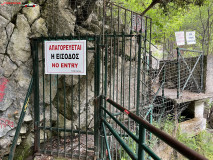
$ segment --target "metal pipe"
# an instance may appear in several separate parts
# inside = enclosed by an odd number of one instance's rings
[[[122,139],[119,135],[109,124],[106,120],[102,118],[102,120],[107,127],[110,131],[120,144],[123,148],[133,160],[137,160],[138,158],[137,157],[132,151],[129,147]]]
[[[177,99],[179,99],[180,93],[180,55],[179,48],[177,48],[177,75],[178,73],[177,80]]]
[[[203,51],[193,50],[183,48],[179,48],[179,50],[186,51],[194,52],[203,53]]]
[[[106,131],[104,123],[102,121],[102,125],[104,134],[105,141],[107,148],[109,160],[113,159],[111,157],[109,145],[107,141]]]
[[[151,132],[156,136],[162,140],[170,146],[176,150],[181,154],[187,158],[194,160],[207,160],[207,158],[201,155],[188,147],[174,138],[172,137],[168,134],[155,127],[149,123],[133,113],[129,111],[125,108],[115,102],[110,99],[106,98],[105,100],[121,111],[128,114],[128,116],[138,123],[143,125],[144,128]]]

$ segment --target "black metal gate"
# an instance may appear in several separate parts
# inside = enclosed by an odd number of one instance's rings
[[[34,106],[35,138],[34,152],[66,157],[92,159],[94,156],[99,157],[100,152],[100,140],[101,136],[98,131],[100,127],[100,117],[98,117],[100,110],[93,105],[93,100],[100,95],[105,95],[110,97],[122,105],[127,105],[129,109],[139,115],[139,109],[141,107],[140,94],[143,98],[142,90],[143,74],[143,68],[145,68],[145,57],[142,58],[142,44],[147,41],[142,41],[142,34],[125,34],[124,32],[116,34],[115,32],[112,34],[105,34],[103,40],[101,36],[85,36],[71,37],[45,38],[37,38],[32,40],[32,52],[34,60]],[[51,41],[68,40],[86,40],[86,76],[63,75],[45,74],[45,65],[44,42],[47,40]],[[116,115],[117,110],[111,110],[111,107],[103,104],[105,108],[107,108]],[[138,127],[134,126],[134,131]],[[127,121],[130,126],[130,121]],[[112,142],[116,140],[112,139]]]
[[[94,111],[93,102],[94,96],[97,96],[98,88],[96,80],[98,78],[93,79],[94,72],[97,72],[97,63],[94,65],[95,62],[98,62],[98,56],[100,45],[99,46],[100,36],[81,36],[75,37],[69,36],[71,37],[43,38],[37,38],[32,40],[32,52],[34,60],[34,110],[35,132],[35,145],[34,152],[66,157],[92,159],[94,156],[94,121],[93,117]],[[86,76],[74,75],[59,75],[45,74],[45,66],[44,43],[47,40],[82,40],[86,40]]]

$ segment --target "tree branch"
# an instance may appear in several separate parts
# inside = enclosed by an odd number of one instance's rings
[[[147,12],[156,5],[156,4],[161,2],[161,0],[153,0],[151,4],[141,13],[141,16],[144,16],[146,13]]]

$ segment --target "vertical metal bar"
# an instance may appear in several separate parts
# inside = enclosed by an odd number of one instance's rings
[[[88,156],[88,35],[86,35],[86,159]]]
[[[113,51],[113,37],[110,37],[110,73],[109,74],[110,78],[109,76],[110,90],[110,95],[109,96],[111,100],[112,98],[112,65],[113,61],[112,63]],[[109,105],[109,111],[112,112],[112,107],[113,106]],[[109,145],[112,146],[110,145],[114,143],[111,143],[111,136],[109,139]],[[113,150],[114,149],[110,150],[112,156],[113,154]],[[112,148],[111,146],[110,148]],[[112,157],[113,159],[113,156]]]
[[[45,146],[46,142],[46,126],[45,113],[46,115],[45,111],[46,113],[45,100],[45,71],[43,70],[45,70],[44,66],[45,68],[44,63],[45,59],[44,58],[44,41],[42,37],[42,43],[41,41],[42,45],[42,73],[43,87],[43,128],[44,136],[43,134],[44,138],[44,142],[43,140],[44,146],[43,144],[44,148],[43,146],[44,152],[45,155],[46,153],[46,146],[45,148],[46,144]]]
[[[35,50],[34,55],[34,128],[35,132],[34,145],[34,153],[35,153],[39,152],[40,148],[40,132],[39,128],[40,116],[39,99],[39,65],[38,61],[39,63],[38,54],[38,42],[35,40],[33,44],[33,49],[31,50]]]
[[[140,34],[137,36],[139,41],[138,40],[139,45],[138,52],[138,66],[137,71],[138,69],[137,74],[137,101],[136,108],[137,106],[136,111],[136,115],[139,115],[139,111],[140,101],[140,78],[141,64],[141,49],[142,35]]]
[[[73,144],[73,135],[74,137],[73,128],[73,112],[74,98],[73,93],[74,95],[73,84],[73,80],[74,76],[72,74],[71,81],[71,85],[72,83],[71,87],[72,85],[71,90],[71,114],[72,112],[71,117],[71,158],[73,158],[73,149],[74,151]]]
[[[108,78],[107,80],[108,72],[108,48],[107,37],[107,33],[105,36],[105,62],[102,63],[105,64],[105,74],[104,89],[104,95],[107,96],[107,84]],[[106,110],[106,101],[104,101],[104,107]],[[104,116],[106,118],[105,116],[107,115],[105,113]]]
[[[132,65],[132,37],[130,37],[130,58],[129,73],[129,95],[128,106],[128,110],[132,109],[131,108],[130,104],[131,106],[131,76],[132,72],[131,74],[132,69],[131,71]],[[128,129],[130,129],[130,119],[128,116]],[[128,138],[128,144],[130,144],[130,138]],[[132,29],[130,32],[131,36],[132,34]]]
[[[203,82],[204,83],[203,79],[204,73],[204,54],[202,51],[201,55],[202,53],[201,62],[201,82],[199,83],[201,83],[200,87],[201,85],[200,89],[201,87],[201,92],[205,91],[203,89],[203,84],[204,86]]]
[[[123,59],[122,57],[123,61],[123,66],[122,64],[123,70],[123,106],[125,106],[125,43],[126,45],[125,36],[125,32],[123,32],[122,41],[123,48],[122,46],[122,48],[123,52],[122,50]]]
[[[124,81],[125,77],[124,72],[125,74],[125,61],[124,63],[125,59],[125,33],[123,29],[122,34],[122,53],[121,55],[122,57],[121,76],[122,74],[121,79],[121,102],[120,104],[124,106],[125,92],[125,88],[124,88],[125,86]],[[123,119],[123,123],[125,124],[124,114],[122,115],[121,115]],[[122,136],[122,131],[123,131],[120,126],[120,133]],[[124,131],[124,135],[125,137],[125,133]],[[120,153],[121,155],[121,151],[120,149]]]
[[[124,14],[125,18],[125,25],[124,32],[126,32],[126,28],[127,20],[127,10],[125,8],[125,16]]]
[[[57,156],[59,156],[59,147],[60,143],[59,136],[59,112],[58,114],[59,110],[59,91],[58,78],[58,74],[57,77],[57,83],[56,81],[57,85]]]
[[[164,39],[163,52],[163,63],[164,61],[163,70],[163,83],[165,83],[166,79],[165,78],[166,71],[165,73],[166,66],[165,57],[165,51],[166,45],[165,36],[165,32],[164,34]],[[164,98],[164,86],[163,84],[162,89],[162,95]],[[163,97],[163,101],[164,99]]]
[[[133,31],[132,26],[133,26],[132,22],[133,16],[133,12],[131,10],[131,20],[130,18],[131,24],[131,28],[130,32],[131,30],[130,35],[132,31],[133,34]]]
[[[146,143],[145,142],[145,127],[144,129],[142,124],[140,124],[139,127],[139,140],[138,155],[138,160],[145,160],[145,152],[141,145],[142,144]]]
[[[180,93],[180,55],[179,48],[177,48],[177,76],[178,74],[177,79],[177,99],[179,99]]]
[[[146,97],[145,98],[146,92],[146,85],[145,87],[146,82],[146,78],[147,64],[146,66],[147,60],[146,56],[147,50],[147,37],[148,33],[147,35],[148,31],[147,29],[148,23],[148,19],[146,16],[145,26],[145,30],[144,45],[143,60],[143,65],[142,74],[143,72],[142,77],[142,105],[144,106],[146,102],[145,103]]]
[[[51,156],[53,153],[53,140],[52,125],[52,83],[51,74],[49,75],[50,81],[49,86],[50,84],[50,91],[49,89],[50,93],[50,98],[49,96],[50,104],[50,137],[51,151]]]
[[[116,47],[116,32],[114,29],[113,39],[114,43],[114,44],[113,48],[114,46],[113,51],[114,49],[113,54],[113,101],[115,101],[115,72],[116,68],[115,70],[115,65],[116,61],[115,63],[116,59],[115,61]],[[115,107],[113,107],[112,112],[115,113]],[[112,158],[114,158],[114,154],[112,154]],[[112,124],[113,126],[114,128],[114,124]],[[115,157],[117,157],[116,155]]]
[[[121,84],[120,89],[121,89],[120,96],[120,103],[122,106],[123,94],[123,82],[124,76],[123,78],[124,74],[123,76],[124,71],[123,73],[124,65],[124,49],[123,51],[124,47],[124,31],[122,31],[122,40],[121,55],[122,60],[121,63],[121,81],[120,86]]]
[[[114,50],[113,57],[114,55],[113,62],[113,101],[115,101],[115,59],[116,45],[116,34],[115,30],[113,35],[114,43]],[[113,114],[114,112],[114,106],[113,108]]]
[[[118,81],[119,75],[118,77],[119,71],[119,62],[118,64],[119,58],[119,37],[117,37],[117,69],[116,78],[117,82],[116,89],[116,101],[118,104],[118,85],[119,85]],[[116,108],[116,110],[117,110],[117,109]]]
[[[120,7],[118,5],[118,31],[116,32],[119,32],[120,26]]]
[[[134,105],[135,107],[137,102],[136,101],[137,98],[135,97],[137,96],[136,93],[136,88],[137,82],[136,84],[136,79],[137,75],[136,77],[137,73],[137,55],[138,57],[137,50],[137,38],[139,37],[135,36],[134,35],[135,41],[135,56],[134,61],[135,59],[135,72],[134,85]]]
[[[152,92],[151,94],[152,90],[152,86],[151,88],[152,84],[151,81],[152,83],[152,53],[150,50],[149,55],[149,63],[148,78],[148,94],[149,100],[148,98],[149,102],[150,105],[152,98]]]
[[[141,74],[140,76],[141,66],[141,48],[142,38],[142,34],[140,34],[136,37],[138,37],[139,48],[138,49],[138,66],[137,71],[138,69],[137,74],[137,95],[136,114],[137,115],[139,116],[139,112],[140,100],[140,78]],[[140,134],[138,132],[138,126],[136,126],[136,135]],[[138,147],[137,145],[136,148]]]
[[[64,155],[66,158],[66,85],[65,80],[66,76],[64,76],[63,84],[64,88],[63,87],[64,93]]]
[[[114,25],[113,16],[113,5],[112,2],[110,6],[111,18],[111,32],[112,34],[115,29],[113,23]]]
[[[95,36],[95,63],[96,61],[95,66],[95,91],[94,96],[97,97],[99,96],[100,90],[100,36]],[[98,101],[98,99],[95,103],[94,114],[94,128],[95,132],[94,133],[94,145],[95,155],[98,160],[99,158],[99,152],[100,148],[99,141],[100,143],[99,138],[100,134],[99,133],[99,109],[100,105]]]
[[[79,81],[81,81],[80,76],[79,74],[78,79],[78,117],[79,115],[78,123],[79,121],[78,126],[79,131],[78,134],[78,148],[79,160],[81,155],[80,149],[80,145],[81,145],[80,141],[81,135],[81,127],[79,126],[81,126],[80,122],[81,118],[80,113],[81,115],[80,108],[80,100],[81,96],[80,95],[81,93],[80,88],[81,90],[80,85],[81,82]]]
[[[103,39],[102,37],[103,41],[103,45],[104,43],[104,33],[105,19],[105,10],[106,10],[105,6],[106,8],[105,3],[106,5],[105,0],[103,0],[103,12],[102,25],[102,29]]]
[[[151,46],[152,32],[152,19],[150,19],[150,32],[149,47],[149,74],[148,72],[149,76],[149,82],[147,83],[151,83],[149,85],[149,95],[148,93],[149,99],[149,105],[151,101],[151,89],[152,91],[151,87],[152,83],[151,84],[152,77],[151,79],[152,73],[152,55]],[[150,117],[150,119],[152,115],[151,113]]]

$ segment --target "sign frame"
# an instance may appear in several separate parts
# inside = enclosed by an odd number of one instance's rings
[[[87,56],[86,55],[87,53],[86,49],[87,41],[85,40],[50,40],[52,41],[45,40],[44,42],[45,48],[44,46],[45,52],[44,50],[45,58],[45,74],[50,74],[71,75],[86,75],[86,60]]]

